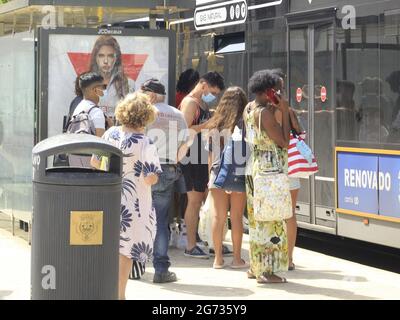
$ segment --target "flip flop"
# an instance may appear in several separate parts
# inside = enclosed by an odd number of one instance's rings
[[[225,264],[223,260],[223,263],[220,265],[214,263],[213,266],[214,269],[224,269],[225,268]]]
[[[250,265],[246,261],[242,259],[243,264],[239,265],[235,265],[231,264],[230,267],[232,269],[248,269]]]
[[[295,265],[293,262],[292,265],[289,266],[288,270],[291,271],[295,270]]]

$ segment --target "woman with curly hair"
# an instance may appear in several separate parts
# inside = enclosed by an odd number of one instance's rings
[[[128,95],[116,108],[116,118],[122,126],[109,128],[102,137],[123,151],[124,155],[121,206],[120,246],[119,271],[119,299],[125,299],[125,289],[132,266],[133,260],[144,264],[153,257],[153,245],[156,234],[156,218],[152,202],[151,186],[157,183],[161,169],[156,147],[150,139],[145,134],[145,128],[155,120],[156,110],[147,96],[141,93],[134,93]],[[92,165],[98,169],[101,165],[101,160],[93,156]]]
[[[272,215],[272,210],[286,210],[289,215],[292,211],[289,181],[282,181],[273,178],[282,173],[287,174],[288,149],[290,138],[290,121],[288,101],[282,96],[277,95],[273,90],[279,86],[281,79],[273,70],[262,70],[254,73],[249,82],[249,91],[256,96],[254,101],[250,102],[246,107],[243,115],[246,128],[246,139],[252,151],[252,156],[247,165],[246,189],[247,193],[247,207],[249,223],[250,261],[250,269],[247,274],[250,279],[257,279],[257,283],[286,283],[286,279],[277,275],[277,273],[288,271],[289,263],[287,229],[285,221],[281,219],[273,221],[257,220],[255,215],[256,191],[254,181],[260,177],[265,177],[266,181],[270,182],[269,187],[272,191],[275,202],[279,204],[275,208],[268,203],[262,202]],[[281,114],[281,124],[275,119],[275,113],[278,109]]]

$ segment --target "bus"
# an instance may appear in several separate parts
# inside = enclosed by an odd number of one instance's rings
[[[177,32],[177,74],[188,68],[197,69],[201,74],[210,71],[220,72],[225,78],[227,85],[237,85],[246,89],[248,79],[256,70],[281,68],[286,75],[286,93],[291,106],[296,112],[307,135],[307,142],[315,153],[319,166],[319,172],[308,179],[302,179],[296,211],[299,227],[307,229],[396,248],[400,247],[400,2],[396,0],[246,0],[247,16],[245,21],[223,25],[210,24],[208,28],[195,28],[196,12],[192,11],[171,22],[169,27]],[[197,0],[197,10],[207,6],[211,9],[239,2],[237,1],[221,1]]]

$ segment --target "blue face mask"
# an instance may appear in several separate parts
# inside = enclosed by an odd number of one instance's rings
[[[213,94],[209,93],[208,95],[204,95],[203,93],[202,98],[202,99],[205,103],[209,104],[213,102],[216,98]]]

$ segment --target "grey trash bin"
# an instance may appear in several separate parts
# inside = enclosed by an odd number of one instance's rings
[[[47,139],[36,145],[33,150],[33,207],[31,269],[31,299],[118,299],[118,275],[122,162],[122,152],[101,138],[83,134],[66,134]],[[109,157],[109,170],[105,172],[89,168],[53,167],[51,157],[58,154],[95,154]]]

